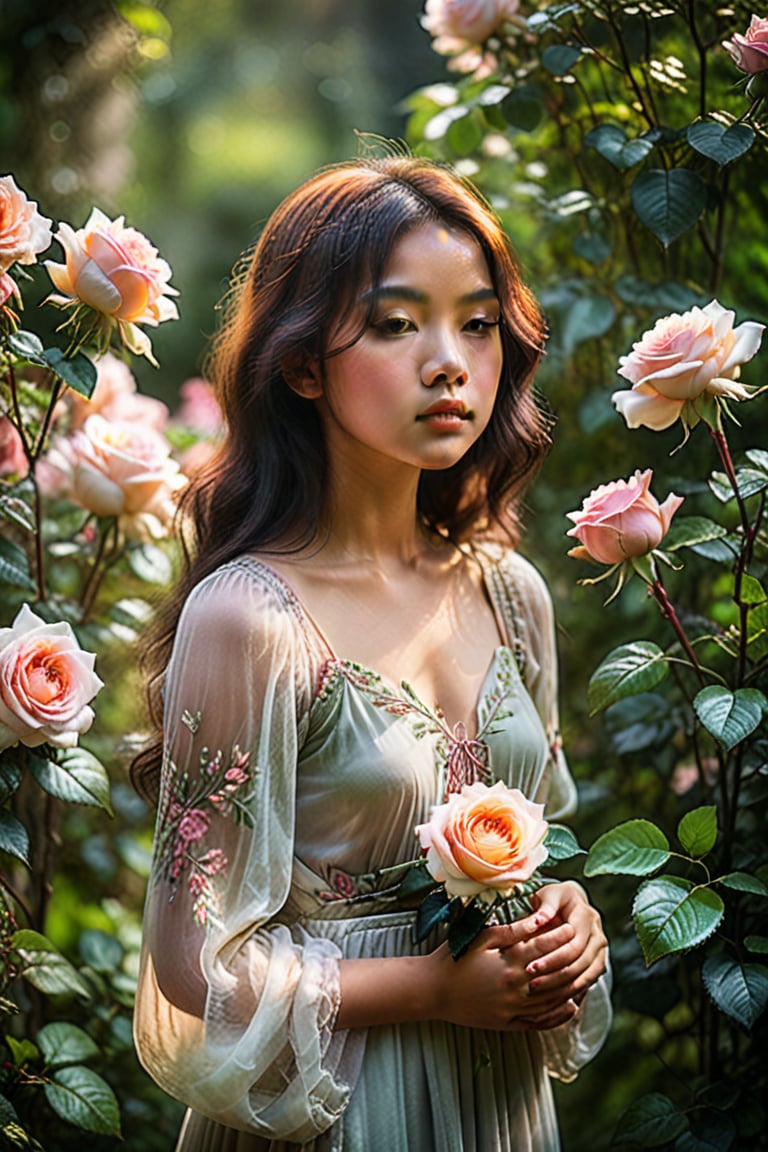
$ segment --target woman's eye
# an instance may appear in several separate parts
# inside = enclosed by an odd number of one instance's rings
[[[389,316],[377,321],[374,325],[374,329],[379,333],[385,336],[397,336],[405,334],[413,329],[413,324],[407,317],[401,316]]]
[[[498,326],[499,321],[488,317],[474,317],[467,322],[466,328],[471,332],[483,333],[492,329]]]

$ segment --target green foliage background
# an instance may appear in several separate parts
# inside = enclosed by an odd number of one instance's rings
[[[355,130],[422,141],[423,129],[440,106],[413,91],[446,80],[445,63],[430,50],[417,0],[281,0],[176,0],[154,3],[0,0],[0,141],[4,165],[47,215],[80,226],[94,203],[146,232],[173,267],[182,319],[152,334],[160,369],[136,365],[141,387],[173,404],[181,382],[200,373],[206,338],[215,325],[215,310],[237,256],[284,193],[318,166],[356,153]],[[483,153],[477,176],[502,216],[550,319],[552,336],[539,386],[558,416],[554,450],[530,501],[524,550],[542,567],[552,587],[561,626],[563,736],[581,790],[580,839],[588,843],[610,822],[640,816],[673,823],[678,800],[669,783],[677,755],[671,746],[654,759],[620,755],[609,723],[587,717],[587,681],[606,650],[640,633],[654,637],[662,627],[637,584],[606,611],[599,591],[576,586],[581,571],[566,557],[565,512],[577,507],[589,488],[651,464],[664,479],[656,494],[687,489],[672,455],[680,431],[626,433],[610,407],[617,358],[656,316],[713,295],[687,257],[662,257],[663,281],[688,288],[684,304],[675,286],[617,302],[630,255],[616,243],[603,261],[593,255],[601,233],[588,209],[574,212],[569,195],[613,176],[601,155],[574,150],[555,114],[536,135],[518,127],[511,150],[495,156],[481,148],[494,127],[489,114],[478,111],[429,150],[464,163]],[[151,818],[126,782],[127,737],[142,724],[133,649],[129,642],[100,672],[107,686],[99,698],[93,747],[112,772],[115,820],[87,808],[68,816],[48,935],[65,953],[102,964],[103,980],[124,987],[124,1010],[100,1023],[111,1058],[103,1073],[120,1098],[126,1149],[168,1149],[180,1112],[143,1074],[133,1056],[129,1035],[130,993],[151,835]],[[665,1064],[681,1046],[673,987],[666,987],[671,1012],[648,1016],[644,970],[623,935],[612,942],[619,972],[616,1025],[606,1048],[575,1084],[558,1092],[566,1152],[606,1149],[619,1115],[641,1092],[667,1088]],[[768,318],[767,164],[763,146],[731,192],[718,297],[740,318]],[[632,888],[622,877],[591,880],[590,893],[615,924],[626,914]],[[731,608],[728,596],[694,560],[677,578],[680,590],[720,604],[724,622]],[[765,416],[756,408],[732,435],[733,451],[766,443]],[[735,109],[743,100],[724,54],[711,80]],[[659,265],[657,242],[640,231],[628,237],[634,262]],[[80,1148],[81,1135],[55,1131],[49,1148]],[[101,955],[107,939],[120,940],[120,956]],[[88,1137],[94,1152],[113,1146],[110,1139]],[[703,461],[708,449],[703,442],[685,450]],[[683,95],[669,86],[670,116]],[[669,42],[670,57],[686,46]]]

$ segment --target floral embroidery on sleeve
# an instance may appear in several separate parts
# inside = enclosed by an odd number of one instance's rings
[[[194,774],[171,763],[160,816],[159,852],[163,876],[170,885],[169,902],[174,899],[181,885],[186,884],[193,900],[193,914],[198,924],[205,927],[210,917],[220,914],[220,883],[227,877],[228,858],[221,849],[208,846],[206,842],[212,821],[221,816],[251,826],[252,820],[247,807],[249,786],[254,774],[250,764],[250,755],[234,744],[226,757],[220,748],[212,755],[207,747],[201,748],[198,758],[198,771]],[[199,730],[201,717],[199,712],[193,715],[185,711],[181,720],[194,737]]]

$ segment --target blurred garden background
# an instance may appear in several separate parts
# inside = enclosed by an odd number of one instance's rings
[[[539,381],[542,400],[555,414],[554,449],[528,500],[523,548],[551,585],[559,623],[563,736],[582,802],[573,826],[584,847],[621,821],[645,819],[673,840],[687,812],[717,812],[718,841],[681,836],[685,858],[713,857],[715,871],[754,878],[730,884],[734,903],[702,925],[688,904],[655,955],[632,927],[633,894],[652,866],[593,868],[585,883],[606,918],[614,958],[616,1025],[605,1049],[572,1086],[557,1086],[565,1152],[646,1147],[701,1152],[766,1149],[763,1043],[768,970],[759,959],[765,951],[766,627],[764,500],[768,485],[766,399],[705,400],[670,419],[627,430],[610,397],[629,382],[617,375],[619,361],[659,318],[717,301],[740,322],[768,322],[768,163],[766,142],[768,71],[722,46],[749,27],[754,10],[740,1],[510,3],[457,64],[422,25],[419,0],[157,0],[0,0],[0,138],[3,167],[47,217],[81,228],[93,206],[142,230],[171,265],[180,318],[151,331],[156,366],[139,356],[130,364],[140,390],[179,413],[188,383],[199,379],[218,303],[240,253],[284,194],[319,166],[382,146],[382,137],[450,162],[476,181],[501,215],[550,324],[551,338]],[[0,756],[3,813],[30,824],[42,819],[56,852],[31,853],[32,869],[44,867],[44,946],[13,934],[31,926],[13,896],[24,893],[30,857],[9,821],[0,844],[5,910],[0,1011],[0,1148],[81,1149],[84,1127],[93,1152],[118,1146],[112,1103],[86,1075],[68,1084],[60,1034],[38,1030],[68,1020],[78,1066],[95,1069],[115,1094],[123,1148],[143,1152],[171,1148],[181,1109],[152,1085],[133,1056],[130,1023],[142,903],[151,845],[152,815],[128,784],[127,766],[144,722],[136,657],[137,639],[176,561],[172,540],[133,543],[87,590],[70,618],[104,682],[84,744],[107,770],[111,800],[62,793],[35,767],[46,808],[28,795],[11,747]],[[686,525],[672,542],[664,578],[679,624],[730,701],[739,728],[725,737],[692,689],[691,664],[661,600],[655,569],[624,565],[612,583],[579,584],[604,571],[567,556],[569,519],[591,489],[650,467],[658,500],[671,491],[685,498]],[[4,504],[0,627],[8,627],[25,599],[48,620],[76,594],[86,561],[94,573],[105,555],[70,512],[50,512],[47,601],[19,557],[31,544],[23,516]],[[588,683],[602,659],[639,639],[648,646],[624,675],[628,691]],[[52,343],[61,315],[36,305],[49,288],[40,280],[25,288],[21,325]],[[768,384],[768,348],[745,365],[741,378],[750,388]],[[177,456],[194,444],[200,430],[180,418],[170,436]],[[32,500],[18,469],[4,468],[5,499]],[[610,604],[604,604],[619,576],[633,577]],[[761,26],[757,52],[768,52],[768,33]],[[39,403],[32,371],[26,401]],[[76,976],[58,975],[57,954]],[[724,425],[729,456],[714,436]],[[19,979],[38,964],[40,978]]]

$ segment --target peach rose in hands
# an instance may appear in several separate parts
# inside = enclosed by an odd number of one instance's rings
[[[151,346],[147,336],[136,328],[137,323],[156,326],[163,321],[179,317],[176,305],[169,297],[179,294],[169,285],[172,270],[142,233],[124,225],[124,217],[111,220],[95,207],[84,227],[76,232],[66,223],[60,224],[57,239],[64,249],[66,263],[44,262],[51,280],[62,295],[51,294],[49,301],[62,307],[76,306],[81,303],[117,321],[123,342],[133,351],[151,358]]]
[[[49,625],[23,604],[11,627],[0,628],[0,751],[20,742],[28,747],[36,747],[45,742],[58,747],[75,747],[80,735],[90,728],[95,714],[88,705],[104,684],[93,672],[95,656],[81,649],[69,624],[62,622]]]
[[[500,31],[504,23],[515,16],[519,7],[519,0],[426,0],[425,13],[421,21],[422,25],[434,38],[433,49],[439,53],[449,55],[465,48],[469,45],[477,45],[482,43],[495,32]]]
[[[529,879],[548,855],[543,843],[549,826],[542,816],[544,805],[530,802],[520,790],[509,788],[499,781],[491,787],[481,783],[465,785],[460,792],[451,794],[446,803],[432,807],[429,821],[416,828],[422,847],[427,850],[427,869],[436,880],[443,883],[448,895],[469,898],[487,890],[508,895],[521,883]]]
[[[745,35],[734,34],[732,40],[723,42],[723,46],[729,53],[738,67],[744,72],[751,75],[768,71],[768,18],[758,16],[753,14],[748,28]]]
[[[656,430],[667,428],[680,418],[687,403],[694,401],[704,393],[739,401],[751,397],[748,389],[736,381],[740,366],[752,358],[760,347],[764,325],[752,322],[733,327],[735,315],[713,300],[705,308],[693,307],[690,311],[661,318],[633,347],[631,354],[620,358],[619,374],[632,382],[632,389],[614,392],[612,400],[630,428],[644,426]]]
[[[601,563],[613,565],[630,558],[643,556],[658,547],[669,528],[672,517],[684,499],[671,493],[661,506],[649,490],[653,471],[649,469],[644,472],[636,471],[628,481],[618,480],[598,487],[584,500],[581,511],[566,514],[576,524],[567,534],[577,538],[581,543],[567,554],[578,559],[591,559]]]
[[[56,443],[49,454],[49,462],[66,475],[68,494],[76,503],[99,516],[115,516],[120,518],[121,528],[130,536],[161,536],[166,531],[175,511],[174,493],[187,483],[177,463],[170,458],[170,445],[165,437],[149,426],[133,421],[109,421],[97,413],[87,418],[82,429]]]
[[[37,211],[37,203],[29,200],[10,175],[0,177],[0,273],[5,273],[13,263],[27,265],[36,263],[37,255],[49,247],[52,239],[51,222]],[[12,287],[5,298],[17,290],[13,281],[8,278]]]

